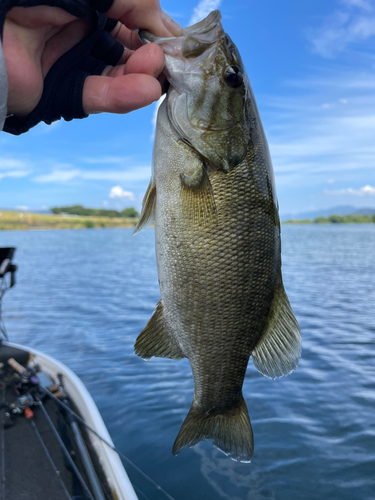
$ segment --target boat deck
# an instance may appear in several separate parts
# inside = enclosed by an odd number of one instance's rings
[[[68,462],[47,418],[44,414],[41,407],[34,405],[30,408],[34,415],[32,419],[27,420],[24,412],[14,415],[10,420],[11,409],[10,405],[15,402],[18,396],[15,392],[17,384],[17,377],[11,368],[5,365],[0,372],[0,500],[83,500],[89,498],[85,493],[81,484]],[[86,484],[90,484],[86,475],[78,449],[74,439],[74,435],[63,413],[54,401],[45,396],[42,401],[43,405],[75,463]],[[86,429],[80,429],[103,491],[104,499],[113,499],[98,460],[86,436]],[[0,346],[0,353],[4,347]]]

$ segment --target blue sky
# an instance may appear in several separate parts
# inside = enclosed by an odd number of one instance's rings
[[[375,0],[265,0],[261,2],[250,0],[212,0],[175,2],[171,0],[162,0],[162,7],[185,27],[214,8],[221,8],[224,28],[238,46],[251,81],[271,150],[281,213],[296,212],[345,204],[361,207],[375,207]],[[0,133],[0,208],[16,209],[27,208],[34,210],[79,203],[91,207],[105,207],[121,209],[127,206],[139,208],[150,177],[152,159],[154,105],[124,116],[98,115],[68,123],[59,122],[49,126],[42,124],[20,137]]]

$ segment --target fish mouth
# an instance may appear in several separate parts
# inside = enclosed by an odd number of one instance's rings
[[[220,23],[221,19],[221,14],[219,10],[213,10],[208,16],[202,20],[184,29],[183,32],[186,33],[198,35],[207,33],[216,27]]]
[[[183,29],[183,34],[179,37],[158,37],[154,35],[146,30],[140,30],[138,34],[143,44],[154,43],[160,44],[164,42],[183,37],[183,36],[188,35],[202,35],[207,33],[214,29],[221,21],[221,14],[219,10],[213,10],[207,17],[200,21],[190,26]]]

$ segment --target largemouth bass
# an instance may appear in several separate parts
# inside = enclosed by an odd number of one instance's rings
[[[135,353],[145,359],[155,356],[175,359],[188,358],[192,369],[195,387],[193,403],[174,444],[173,454],[206,438],[235,461],[250,462],[253,452],[253,435],[246,404],[242,395],[243,382],[250,355],[258,371],[267,377],[274,378],[291,373],[297,367],[301,349],[300,330],[283,287],[281,265],[280,225],[272,165],[266,139],[250,84],[237,48],[222,28],[219,11],[214,11],[206,19],[184,30],[182,36],[173,38],[158,38],[146,32],[141,33],[142,41],[158,43],[167,57],[165,73],[170,84],[166,98],[159,109],[154,150],[154,173],[144,199],[142,213],[136,232],[154,220],[157,263],[161,298],[152,317],[135,342]]]

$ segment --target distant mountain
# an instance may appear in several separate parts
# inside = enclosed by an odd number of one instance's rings
[[[349,206],[341,205],[343,206],[336,206],[329,208],[325,209],[321,209],[296,213],[287,213],[279,215],[281,221],[293,220],[308,219],[312,220],[318,217],[328,217],[331,215],[347,215],[351,214],[368,215],[373,215],[375,212],[375,208],[360,208]]]

